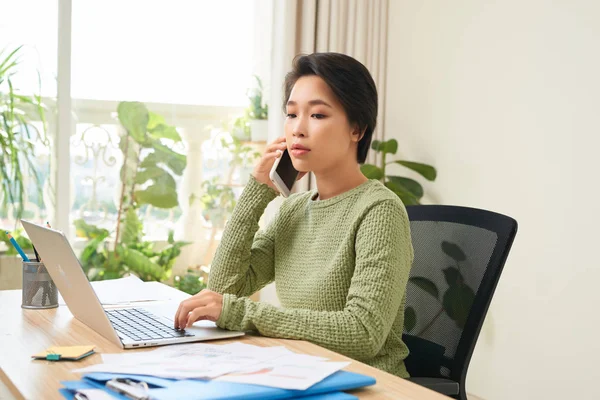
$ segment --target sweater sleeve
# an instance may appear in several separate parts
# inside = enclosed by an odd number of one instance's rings
[[[259,227],[258,222],[269,202],[273,200],[277,195],[275,191],[266,185],[260,183],[251,176],[225,228],[210,269],[208,288],[213,291],[223,294],[227,293],[239,296],[249,296],[273,280],[274,272],[274,251],[272,231],[273,223],[265,231],[257,232]]]
[[[305,309],[284,309],[231,294],[224,295],[223,311],[216,325],[233,330],[256,330],[263,335],[273,337],[307,340],[358,360],[373,358],[381,349],[397,316],[405,291],[412,262],[413,253],[409,230],[409,222],[404,208],[395,201],[385,200],[373,206],[366,214],[358,226],[355,238],[355,268],[344,309],[340,311],[316,311]]]

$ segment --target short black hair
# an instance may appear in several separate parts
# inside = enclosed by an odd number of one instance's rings
[[[369,71],[362,63],[347,55],[333,52],[307,54],[294,57],[292,69],[285,77],[283,106],[284,112],[292,90],[297,80],[304,76],[316,75],[324,80],[332,90],[344,109],[350,124],[356,124],[360,131],[364,133],[358,144],[357,155],[357,161],[361,164],[365,162],[376,124],[378,109],[378,96],[375,83]]]

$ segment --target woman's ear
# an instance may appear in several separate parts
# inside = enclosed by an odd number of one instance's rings
[[[366,127],[361,131],[357,124],[352,133],[352,137],[353,141],[358,143],[364,136],[366,132],[367,127]]]

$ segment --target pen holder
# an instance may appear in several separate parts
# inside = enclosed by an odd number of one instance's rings
[[[45,309],[58,307],[58,292],[55,284],[48,273],[43,263],[34,261],[26,262],[22,262],[23,270],[22,308],[31,309]]]

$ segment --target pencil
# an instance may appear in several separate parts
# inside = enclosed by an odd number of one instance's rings
[[[25,262],[29,262],[30,260],[16,241],[8,231],[6,231],[6,233],[11,243],[15,248]]]

